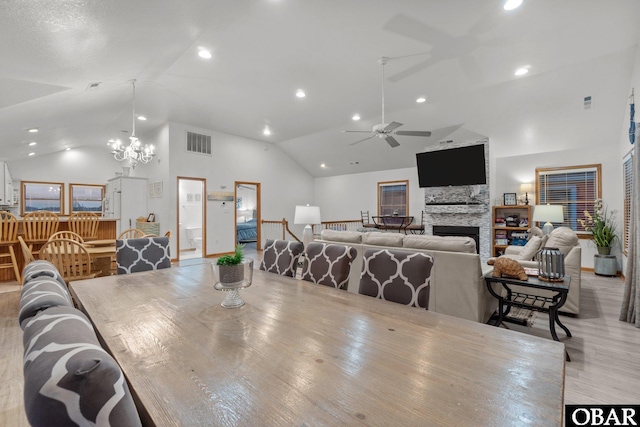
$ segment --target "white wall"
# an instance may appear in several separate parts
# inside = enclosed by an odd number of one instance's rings
[[[370,215],[377,215],[377,183],[386,181],[409,180],[409,214],[419,218],[424,207],[424,189],[419,188],[417,170],[416,168],[406,168],[393,170],[319,178],[315,179],[315,191],[316,197],[315,202],[320,208],[323,221],[355,220],[361,218],[360,211],[369,211]]]

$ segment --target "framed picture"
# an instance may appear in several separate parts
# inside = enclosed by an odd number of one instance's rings
[[[517,205],[517,200],[516,193],[504,193],[503,196],[503,205],[508,206],[513,206]]]
[[[154,213],[151,213],[148,215],[147,222],[155,222],[155,215]]]

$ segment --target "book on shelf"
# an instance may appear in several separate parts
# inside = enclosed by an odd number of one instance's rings
[[[504,245],[504,246],[508,245],[508,239],[495,239],[495,245]]]

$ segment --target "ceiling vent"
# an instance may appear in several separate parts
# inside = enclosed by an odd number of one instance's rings
[[[211,155],[211,136],[207,135],[199,134],[192,132],[187,131],[186,146],[186,151],[201,154]]]

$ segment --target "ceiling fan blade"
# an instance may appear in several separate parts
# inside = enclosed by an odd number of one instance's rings
[[[388,124],[388,125],[384,127],[383,131],[385,132],[392,131],[397,128],[403,125],[402,123],[396,122],[395,121]]]
[[[396,131],[395,134],[397,135],[406,136],[410,136],[427,137],[431,136],[431,132],[429,131]]]
[[[386,138],[385,136],[385,141],[393,148],[397,147],[400,145],[397,141],[396,139],[391,136],[387,136]]]
[[[347,133],[371,133],[371,131],[365,131],[349,130],[343,130],[340,132]]]
[[[377,135],[374,135],[370,136],[366,138],[359,140],[349,144],[350,145],[355,145],[359,143],[363,142],[372,138],[376,136]]]

